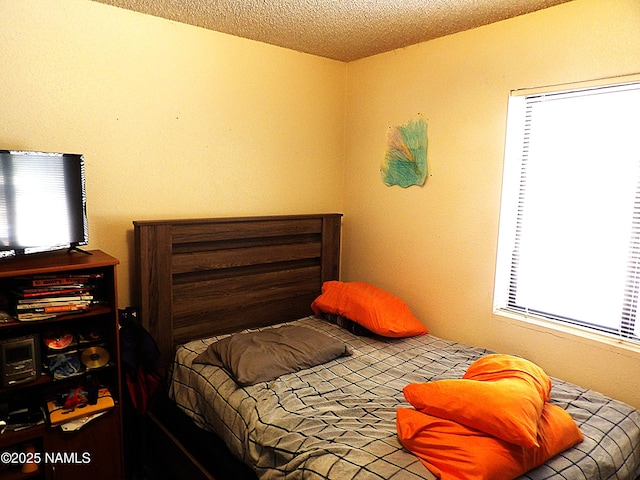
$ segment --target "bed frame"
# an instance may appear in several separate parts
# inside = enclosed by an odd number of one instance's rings
[[[320,294],[322,282],[339,279],[341,224],[341,213],[326,214],[142,221],[134,221],[135,255],[134,305],[138,305],[142,323],[155,339],[161,353],[156,369],[163,375],[173,357],[176,346],[194,339],[292,320],[312,314],[310,304]],[[202,433],[190,429],[162,398],[160,406],[148,414],[147,436],[153,441],[154,458],[182,459],[179,464],[167,466],[181,478],[248,478],[237,472],[242,466],[230,464],[214,476],[188,442]],[[231,457],[220,445],[218,462]],[[195,444],[214,442],[216,438],[208,438]]]

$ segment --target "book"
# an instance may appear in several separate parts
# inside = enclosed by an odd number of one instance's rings
[[[38,305],[16,305],[16,312],[18,316],[23,313],[53,313],[70,312],[89,309],[91,302],[73,302],[68,304]]]
[[[69,295],[48,297],[39,297],[19,299],[17,301],[17,306],[28,305],[59,304],[77,302],[79,301],[84,302],[88,302],[93,300],[93,295],[89,294],[82,294],[78,295]]]
[[[49,319],[54,318],[58,315],[54,313],[23,313],[25,314],[21,314],[18,320],[23,321],[36,321]]]
[[[95,273],[77,273],[48,275],[37,275],[29,277],[22,277],[17,280],[24,282],[25,285],[36,287],[61,286],[85,283],[89,280],[100,279],[104,277],[104,273],[99,272]]]
[[[25,302],[17,303],[15,306],[17,310],[26,310],[32,308],[38,308],[59,306],[74,305],[89,305],[92,303],[92,299],[77,298],[73,298],[68,300],[59,300],[47,301],[43,300],[37,301],[33,301],[26,303]]]
[[[13,289],[12,293],[17,299],[26,298],[32,298],[53,296],[74,295],[88,294],[95,289],[95,285],[89,284],[77,284],[75,285],[59,286],[32,288],[18,287]]]
[[[30,284],[35,287],[61,286],[76,285],[82,283],[87,279],[79,278],[51,278],[47,279],[33,279]]]
[[[21,310],[16,310],[16,318],[20,321],[31,321],[48,319],[58,317],[56,316],[72,313],[76,313],[90,310],[91,305],[64,305],[60,306],[51,306]]]

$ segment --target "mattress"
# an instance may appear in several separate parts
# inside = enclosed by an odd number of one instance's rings
[[[344,341],[351,349],[352,355],[265,382],[242,388],[220,367],[192,363],[212,343],[224,336],[192,341],[178,348],[170,372],[170,397],[201,428],[214,432],[224,440],[233,454],[253,469],[260,479],[414,479],[435,478],[417,458],[400,444],[396,430],[396,408],[401,407],[411,408],[401,390],[410,383],[461,378],[471,363],[491,351],[449,341],[430,335],[404,339],[356,336],[343,328],[312,315],[291,323],[313,328]],[[584,441],[518,478],[531,480],[554,479],[611,479],[632,480],[640,477],[640,411],[596,392],[553,378],[551,402],[565,409],[577,423],[584,436]]]

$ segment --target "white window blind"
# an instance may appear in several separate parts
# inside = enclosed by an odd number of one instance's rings
[[[509,105],[496,277],[495,310],[577,325],[631,341],[640,341],[640,321],[636,318],[640,281],[640,82],[528,95],[511,95]]]

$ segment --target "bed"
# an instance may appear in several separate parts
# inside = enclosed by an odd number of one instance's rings
[[[495,353],[428,335],[404,338],[363,335],[325,315],[314,315],[310,306],[326,282],[338,281],[339,271],[341,214],[306,215],[134,222],[136,250],[136,298],[143,322],[160,347],[159,371],[166,372],[168,397],[190,429],[181,439],[171,419],[153,417],[161,429],[202,473],[202,478],[215,478],[202,467],[203,456],[248,464],[247,478],[338,479],[389,479],[436,478],[418,457],[403,446],[396,427],[398,408],[411,407],[402,391],[409,384],[462,378],[473,363]],[[519,477],[523,479],[640,479],[640,413],[626,404],[553,377],[550,402],[568,413],[581,431],[584,440]],[[265,381],[240,387],[226,368],[193,361],[233,333],[275,331],[284,327],[302,327],[339,341],[348,347],[348,354]],[[194,437],[212,439],[210,451],[207,440],[198,440],[202,454],[193,457],[184,446],[185,437]]]

